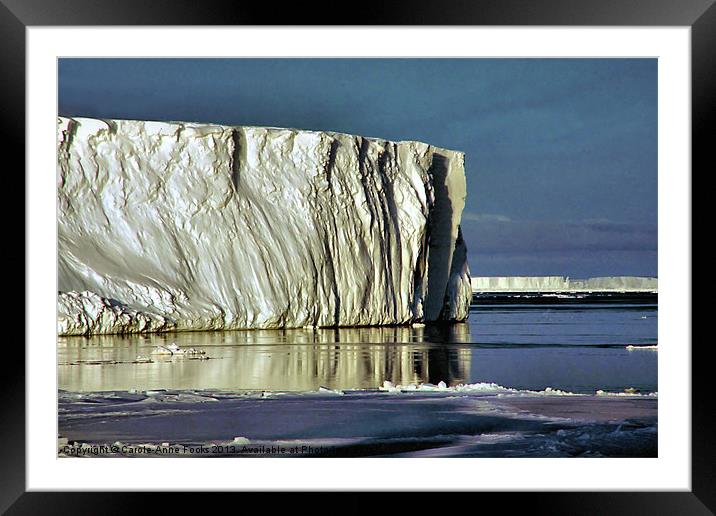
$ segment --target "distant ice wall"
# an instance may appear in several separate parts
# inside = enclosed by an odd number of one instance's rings
[[[570,287],[577,289],[582,288],[586,290],[622,290],[626,291],[631,290],[652,290],[656,291],[658,288],[658,279],[651,277],[621,277],[601,277],[584,280],[570,280]]]
[[[471,295],[466,254],[459,227],[466,194],[463,154],[418,142],[392,142],[336,133],[253,127],[232,127],[202,124],[59,118],[58,123],[58,255],[59,291],[73,295],[64,299],[59,321],[60,333],[106,333],[128,331],[194,330],[407,324],[418,321],[465,320]],[[83,324],[98,308],[107,315],[97,323]],[[127,314],[139,314],[147,320],[125,321]]]
[[[571,291],[658,291],[658,278],[624,276],[604,277],[576,280],[560,276],[525,277],[519,276],[511,276],[509,277],[471,277],[471,286],[473,291],[496,292],[502,291],[509,292],[515,291],[546,292]]]

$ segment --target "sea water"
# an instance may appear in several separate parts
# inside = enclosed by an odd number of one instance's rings
[[[58,348],[59,389],[71,391],[142,390],[151,389],[191,389],[313,391],[322,386],[334,389],[372,389],[388,381],[395,384],[426,383],[454,385],[465,383],[488,382],[519,389],[542,390],[548,387],[579,393],[593,393],[597,390],[621,391],[632,388],[644,392],[657,391],[657,305],[496,305],[492,306],[472,306],[468,322],[442,326],[234,331],[228,332],[191,332],[137,336],[61,337]],[[181,348],[197,348],[206,353],[198,357],[152,356],[153,349],[173,342]]]
[[[210,332],[59,339],[58,352],[58,454],[62,456],[217,456],[560,457],[657,457],[658,353],[656,305],[473,305],[468,323],[434,326]],[[195,348],[199,353],[152,354],[152,350],[174,343],[181,349]]]

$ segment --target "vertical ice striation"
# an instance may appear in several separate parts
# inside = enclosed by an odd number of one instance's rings
[[[406,324],[419,321],[465,320],[471,294],[465,247],[458,229],[466,195],[463,154],[416,142],[393,142],[335,133],[201,124],[59,118],[58,123],[58,264],[60,292],[84,293],[63,304],[58,324],[61,333],[110,333],[143,331],[383,325]],[[77,324],[85,319],[67,311],[85,301],[96,307],[101,302],[123,316],[109,323]],[[131,313],[146,318],[140,323],[131,319]],[[96,312],[90,305],[84,313]]]

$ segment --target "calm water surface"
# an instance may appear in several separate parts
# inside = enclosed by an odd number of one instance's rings
[[[646,392],[657,391],[657,350],[626,350],[627,345],[644,346],[657,345],[657,305],[578,305],[560,306],[500,305],[496,306],[472,306],[468,323],[443,326],[383,328],[270,330],[219,332],[193,332],[139,336],[60,337],[58,358],[59,388],[70,391],[144,390],[151,389],[189,389],[311,391],[323,386],[334,389],[373,389],[387,380],[397,384],[446,382],[449,386],[464,383],[489,382],[520,389],[541,390],[547,387],[586,393],[599,389],[620,391],[630,387]],[[205,351],[207,359],[173,356],[151,356],[152,349],[172,342],[183,348],[191,347]],[[152,363],[137,363],[137,356],[151,357]]]

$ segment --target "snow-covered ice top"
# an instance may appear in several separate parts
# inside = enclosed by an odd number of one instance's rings
[[[397,142],[336,133],[270,128],[59,117],[57,127],[58,161],[58,261],[60,300],[59,333],[70,334],[151,331],[405,324],[421,321],[466,319],[471,293],[465,245],[459,227],[466,194],[464,154],[418,142]]]

